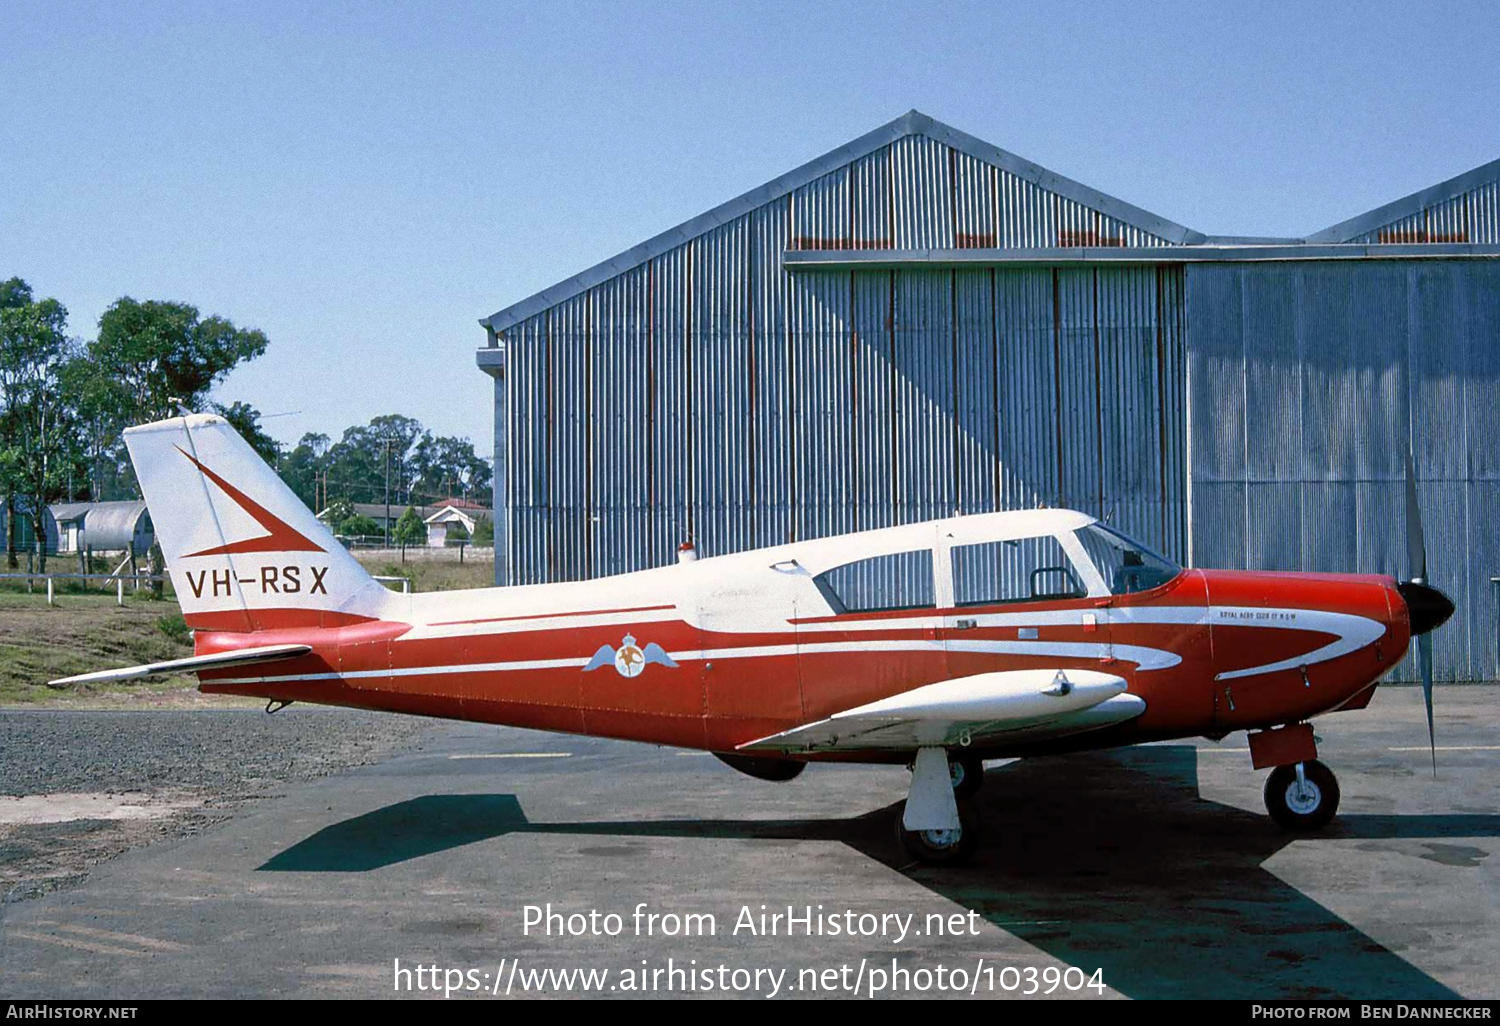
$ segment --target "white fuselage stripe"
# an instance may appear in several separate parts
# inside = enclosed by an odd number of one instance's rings
[[[956,651],[1037,657],[1054,656],[1073,659],[1103,659],[1113,657],[1138,663],[1142,670],[1165,668],[1179,663],[1181,658],[1169,651],[1134,646],[1111,646],[1105,643],[961,640],[947,643],[937,640],[909,639],[803,643],[676,651],[668,654],[675,662],[683,662],[821,654],[871,652],[931,652]],[[303,674],[212,679],[212,684],[242,684],[313,680],[361,679],[435,675],[508,672],[583,667],[588,658],[573,658],[412,667]]]
[[[1371,644],[1386,633],[1386,624],[1362,616],[1318,610],[1213,606],[1209,625],[1221,627],[1243,627],[1305,631],[1336,635],[1336,640],[1308,653],[1277,661],[1217,674],[1215,680],[1229,680],[1299,668],[1334,659]]]
[[[418,624],[396,640],[400,642],[449,638],[521,633],[546,630],[569,630],[589,627],[675,621],[683,619],[681,613],[675,607],[658,610],[628,611],[539,616],[523,618],[462,623]]]

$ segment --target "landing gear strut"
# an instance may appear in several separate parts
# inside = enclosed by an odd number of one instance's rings
[[[1304,832],[1321,829],[1335,816],[1340,800],[1340,792],[1335,776],[1329,768],[1316,759],[1275,768],[1267,779],[1264,790],[1264,800],[1269,814],[1280,826],[1289,831]]]
[[[965,862],[977,847],[980,829],[979,820],[967,793],[960,791],[966,784],[972,789],[983,777],[982,761],[965,759],[950,763],[947,752],[942,747],[929,747],[918,750],[912,769],[911,788],[895,824],[898,839],[912,858],[932,864],[949,865]]]

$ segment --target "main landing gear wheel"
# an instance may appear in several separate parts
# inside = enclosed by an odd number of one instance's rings
[[[898,811],[895,821],[897,836],[905,850],[915,859],[932,865],[956,865],[967,861],[973,854],[978,844],[980,832],[980,822],[977,812],[966,795],[956,794],[960,825],[959,829],[923,830],[910,831],[904,828],[902,817],[904,807]]]
[[[971,797],[979,791],[984,781],[984,764],[982,759],[976,756],[968,756],[956,757],[950,756],[949,769],[954,792],[957,797]]]
[[[1335,816],[1340,800],[1340,792],[1334,773],[1320,761],[1312,760],[1303,763],[1276,767],[1269,776],[1264,787],[1264,800],[1270,816],[1285,830],[1300,832],[1313,831],[1322,828]]]

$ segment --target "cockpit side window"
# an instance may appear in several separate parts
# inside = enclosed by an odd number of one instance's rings
[[[1043,535],[1038,537],[955,546],[952,550],[955,604],[966,606],[1082,598],[1088,592],[1056,536]]]
[[[1116,595],[1147,591],[1168,583],[1181,572],[1181,568],[1171,561],[1153,552],[1144,546],[1096,522],[1078,530],[1077,535],[1085,550],[1098,569],[1111,593]]]
[[[867,558],[833,568],[815,577],[814,584],[836,613],[932,608],[935,604],[932,550],[922,549]]]

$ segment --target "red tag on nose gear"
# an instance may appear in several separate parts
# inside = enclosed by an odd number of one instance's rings
[[[1316,759],[1316,744],[1311,726],[1306,722],[1249,734],[1248,738],[1253,768],[1258,769],[1294,764]]]

